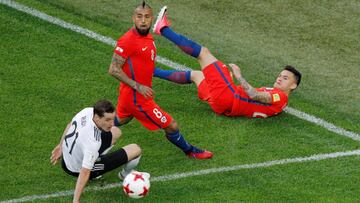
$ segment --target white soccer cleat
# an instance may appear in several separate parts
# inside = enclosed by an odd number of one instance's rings
[[[131,171],[127,173],[126,174],[124,170],[121,170],[118,174],[119,179],[123,181],[127,175],[131,173],[132,172],[134,172],[134,170]]]

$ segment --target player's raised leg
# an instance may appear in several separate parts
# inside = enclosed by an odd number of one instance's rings
[[[180,84],[188,84],[192,83],[191,76],[191,71],[173,70],[166,70],[155,67],[154,71],[153,76],[156,77],[170,81]]]
[[[179,84],[189,84],[193,82],[194,83],[195,83],[197,87],[204,79],[204,75],[203,75],[202,71],[194,70],[183,70],[185,71],[179,70],[164,70],[157,67],[156,67],[154,71],[154,72],[153,76]]]
[[[182,35],[179,34],[175,32],[170,28],[170,24],[168,20],[167,19],[167,8],[168,7],[164,6],[158,15],[157,20],[152,31],[156,34],[164,36],[166,38],[171,41],[175,44],[183,51],[187,54],[195,58],[197,58],[202,69],[213,63],[217,61],[217,60],[206,47],[204,47]]]

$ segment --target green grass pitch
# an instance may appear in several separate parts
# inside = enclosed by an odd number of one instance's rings
[[[161,1],[149,0],[156,14],[162,5],[168,5],[170,19],[175,30],[188,36],[209,48],[224,63],[236,63],[241,67],[245,78],[255,86],[270,86],[283,66],[291,63],[303,73],[303,83],[290,98],[289,106],[326,120],[338,126],[356,133],[360,134],[360,72],[359,63],[360,2],[354,0],[344,1],[292,1],[288,0],[254,1],[189,1]],[[66,125],[78,111],[99,99],[106,98],[116,102],[118,84],[107,72],[113,50],[110,46],[57,26],[0,4],[0,130],[0,189],[0,201],[20,198],[25,196],[50,194],[74,189],[76,179],[65,174],[59,165],[51,167],[49,159],[53,147],[57,144]],[[143,155],[138,170],[150,172],[153,177],[205,169],[264,162],[268,161],[359,149],[360,143],[285,113],[265,120],[221,117],[214,114],[207,104],[199,102],[195,85],[180,86],[154,78],[153,86],[157,103],[177,120],[184,135],[191,143],[215,152],[213,159],[202,161],[188,159],[165,139],[163,132],[149,132],[135,120],[122,128],[123,138],[115,148],[131,143],[138,143],[143,149]],[[359,156],[353,156],[319,161],[289,164],[263,168],[247,169],[152,183],[149,195],[140,201],[147,202],[359,202]],[[131,15],[134,7],[139,1],[113,1],[57,0],[19,0],[18,2],[64,20],[116,39],[132,26]],[[200,69],[195,60],[182,53],[168,41],[160,37],[155,37],[158,54],[195,69]],[[120,188],[83,193],[83,202],[110,202],[133,201],[125,196]],[[101,180],[93,181],[87,186],[102,186],[118,182],[117,171],[106,174]],[[47,199],[43,202],[70,202],[72,196]]]

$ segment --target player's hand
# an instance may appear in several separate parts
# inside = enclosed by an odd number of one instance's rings
[[[142,94],[146,99],[151,98],[153,98],[154,92],[152,89],[153,88],[147,87],[149,86],[142,85],[138,83],[137,82],[136,89],[140,94]]]
[[[62,148],[60,144],[58,145],[53,149],[52,154],[50,158],[52,164],[55,165],[62,155]]]
[[[241,72],[240,68],[236,65],[231,63],[230,65],[229,63],[230,69],[231,67],[232,72],[236,79],[240,78],[241,76]]]

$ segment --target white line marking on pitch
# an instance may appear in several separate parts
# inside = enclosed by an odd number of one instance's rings
[[[0,3],[4,4],[15,9],[29,14],[37,17],[46,21],[67,29],[69,29],[73,31],[84,35],[96,40],[112,46],[114,47],[116,45],[116,41],[111,38],[101,35],[92,31],[73,24],[69,23],[57,18],[48,15],[35,9],[23,5],[11,0],[0,0]],[[330,131],[357,141],[360,141],[360,135],[356,133],[352,132],[336,126],[324,120],[292,108],[288,106],[285,110],[285,112],[307,121],[311,122],[317,125],[325,128]],[[192,70],[192,69],[183,65],[174,62],[166,58],[157,55],[157,62],[177,70]]]
[[[327,129],[328,130],[337,134],[342,135],[346,137],[350,138],[356,141],[360,141],[360,135],[356,133],[346,130],[340,127],[335,126],[335,125],[324,120],[308,114],[295,109],[290,107],[286,107],[285,110],[285,112],[295,116],[299,118],[310,122]]]
[[[252,169],[269,167],[279,165],[283,165],[293,163],[299,163],[313,161],[318,161],[328,159],[358,155],[360,155],[360,150],[355,150],[353,151],[339,152],[324,154],[318,154],[306,157],[301,157],[285,159],[270,161],[259,163],[238,165],[225,167],[214,168],[187,172],[174,174],[155,177],[151,177],[151,182],[160,182],[173,180],[190,177],[216,173],[220,173],[240,170],[243,169]],[[21,198],[2,201],[0,203],[14,203],[30,201],[42,200],[46,200],[52,198],[65,197],[73,195],[73,190],[68,190],[50,194],[40,195],[26,196]],[[101,187],[97,186],[90,186],[85,189],[86,192],[93,191],[99,191],[114,188],[121,188],[121,182],[106,185]]]

